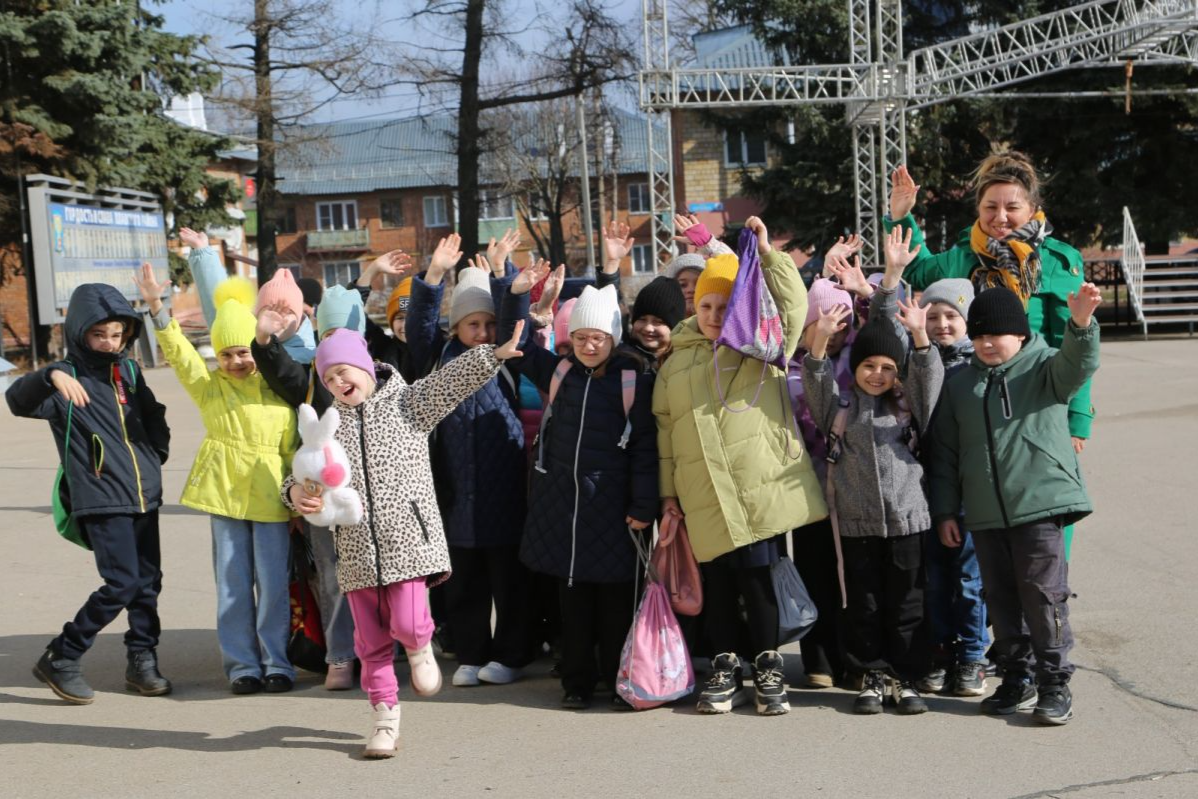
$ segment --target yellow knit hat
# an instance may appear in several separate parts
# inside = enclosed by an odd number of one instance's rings
[[[253,313],[246,305],[235,299],[227,299],[219,307],[210,331],[211,343],[217,353],[231,347],[249,347],[254,339],[257,325],[257,321]]]
[[[409,277],[400,282],[393,290],[389,297],[386,309],[388,323],[390,323],[399,312],[407,310],[410,298],[412,283],[412,278]]]
[[[694,294],[695,305],[705,296],[709,294],[720,294],[727,298],[731,295],[733,286],[739,267],[739,261],[736,255],[729,254],[721,254],[708,259],[704,269],[700,274],[696,283]]]

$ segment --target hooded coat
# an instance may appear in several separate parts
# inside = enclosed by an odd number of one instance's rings
[[[48,420],[61,458],[66,462],[67,447],[70,451],[67,475],[70,508],[75,515],[147,513],[161,505],[161,466],[168,458],[170,435],[163,405],[157,401],[127,349],[120,353],[101,353],[89,349],[84,338],[89,327],[114,318],[125,322],[129,342],[135,341],[141,328],[140,316],[115,288],[106,284],[82,284],[71,295],[64,327],[67,357],[15,381],[5,394],[13,415]],[[91,399],[86,406],[71,408],[71,438],[65,441],[69,403],[49,381],[54,370],[71,374],[81,383]]]
[[[677,497],[685,514],[690,540],[697,560],[703,563],[745,545],[784,533],[827,517],[826,503],[809,454],[795,432],[785,372],[771,364],[763,371],[762,363],[724,347],[718,349],[719,389],[715,383],[713,344],[700,331],[695,317],[683,321],[672,333],[672,354],[659,369],[652,406],[658,422],[658,448],[661,497]],[[790,256],[775,250],[762,259],[765,280],[781,314],[786,356],[789,360],[798,346],[806,313],[806,290]]]

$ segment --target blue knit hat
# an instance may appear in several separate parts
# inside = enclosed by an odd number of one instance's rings
[[[366,328],[366,316],[360,293],[355,289],[347,289],[343,286],[335,285],[326,290],[317,309],[318,338],[322,338],[330,330],[344,328],[352,330],[364,335]]]

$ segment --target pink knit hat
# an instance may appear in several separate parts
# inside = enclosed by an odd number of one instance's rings
[[[851,309],[853,305],[853,300],[850,294],[838,284],[826,278],[818,278],[812,285],[807,294],[808,306],[804,328],[818,320],[820,310],[826,313],[838,305],[845,305]]]
[[[561,303],[557,312],[554,317],[553,328],[554,326],[554,342],[555,346],[561,345],[569,339],[569,323],[575,306],[577,302],[577,298],[573,298],[563,303]]]
[[[315,363],[318,377],[323,382],[325,373],[330,367],[340,364],[347,364],[363,370],[373,378],[375,374],[374,362],[368,351],[366,342],[363,336],[355,330],[347,328],[339,328],[334,330],[320,342],[316,350]]]
[[[257,296],[257,303],[254,310],[255,314],[264,307],[283,302],[289,310],[293,311],[297,320],[302,320],[304,302],[302,290],[296,282],[290,270],[285,268],[279,268],[270,279],[259,288]]]

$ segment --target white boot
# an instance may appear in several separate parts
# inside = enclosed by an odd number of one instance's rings
[[[364,752],[364,757],[373,759],[394,757],[399,744],[400,708],[398,704],[390,708],[381,702],[373,708],[373,730],[367,742]]]
[[[421,696],[433,696],[440,691],[442,684],[442,675],[433,653],[431,642],[416,650],[406,650],[411,673],[411,684],[415,693]]]

